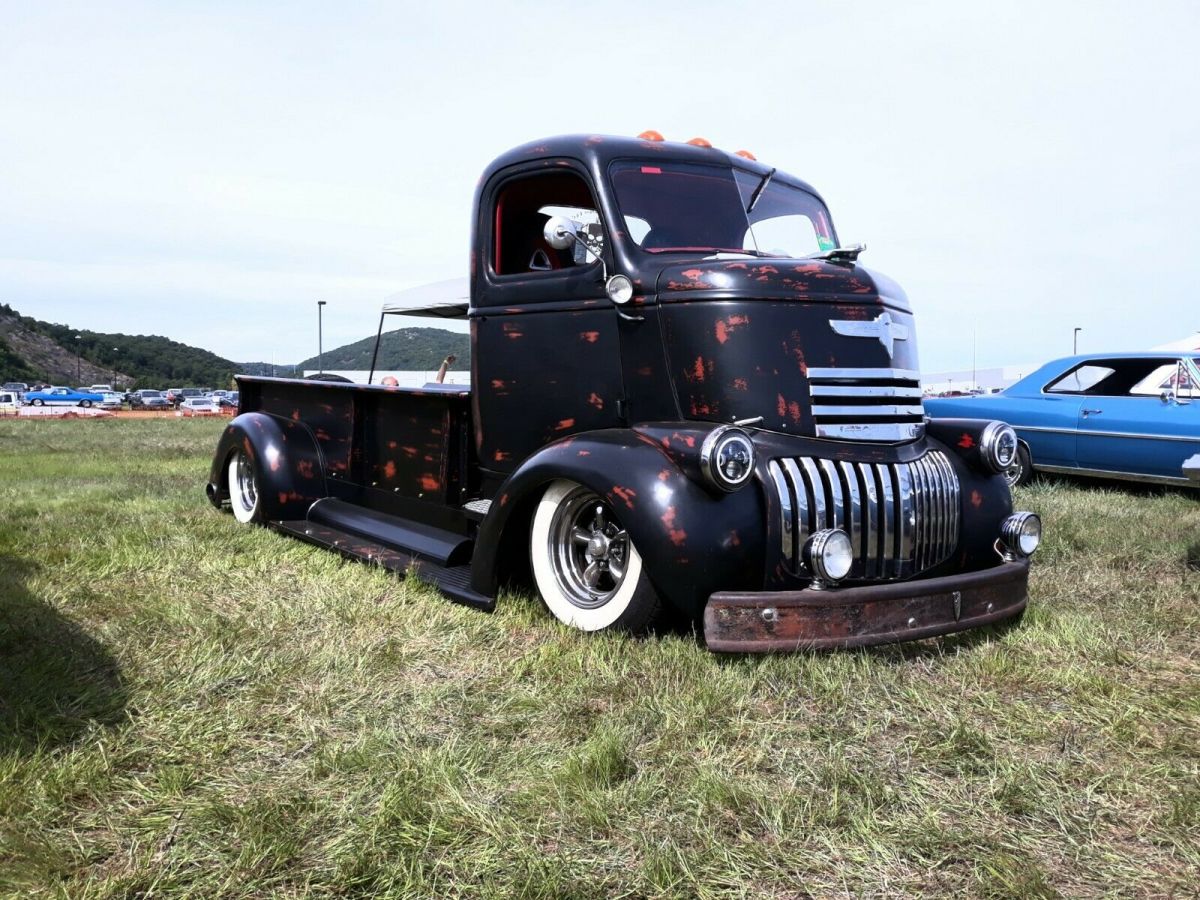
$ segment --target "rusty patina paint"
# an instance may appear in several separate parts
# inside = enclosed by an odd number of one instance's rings
[[[612,489],[611,493],[622,501],[628,509],[632,510],[634,508],[633,499],[637,496],[637,492],[631,488],[626,487],[619,485],[614,485]]]
[[[722,652],[762,652],[853,647],[917,639],[956,632],[1017,617],[1024,611],[1028,596],[1028,561],[1022,561],[962,575],[861,588],[747,593],[719,592],[711,597],[704,611],[704,632],[708,648]]]

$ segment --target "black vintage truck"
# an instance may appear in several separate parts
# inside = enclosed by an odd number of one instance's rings
[[[841,247],[827,207],[812,187],[741,152],[728,154],[699,139],[677,144],[649,131],[637,137],[559,136],[519,147],[493,161],[478,185],[472,232],[469,301],[395,312],[468,319],[472,349],[470,390],[445,386],[417,389],[240,376],[240,411],[219,440],[206,492],[214,505],[231,507],[235,516],[431,582],[452,599],[489,610],[506,582],[530,584],[557,618],[579,629],[645,631],[667,612],[701,621],[709,648],[723,652],[851,646],[928,637],[1018,617],[1026,606],[1029,559],[1040,539],[1040,520],[1014,511],[1002,472],[1015,461],[1016,436],[1002,423],[927,419],[923,413],[913,317],[901,287],[857,263],[862,247]]]

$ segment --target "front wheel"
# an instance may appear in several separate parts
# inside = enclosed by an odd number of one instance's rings
[[[237,521],[244,524],[259,523],[264,522],[262,500],[256,463],[250,456],[240,449],[230,459],[227,469],[227,482],[232,511]]]
[[[550,485],[538,504],[531,530],[531,562],[536,585],[551,614],[566,624],[587,632],[610,629],[642,634],[653,626],[661,608],[661,600],[644,571],[640,555],[609,504],[595,492],[570,480],[557,480]]]
[[[79,405],[83,408],[90,408],[92,405],[92,401],[84,399],[80,401]]]
[[[1031,456],[1025,445],[1019,443],[1016,458],[1012,466],[1004,471],[1004,477],[1010,488],[1028,483],[1032,479],[1033,471]]]
[[[36,407],[45,406],[44,401],[40,399],[35,399],[31,401],[31,405]]]

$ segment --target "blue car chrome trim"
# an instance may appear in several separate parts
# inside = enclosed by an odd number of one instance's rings
[[[1098,477],[1132,482],[1174,485],[1191,485],[1189,478],[1151,475],[1075,467],[1035,464],[1035,470],[1060,474]]]
[[[1014,424],[1013,426],[1018,432],[1025,431],[1031,431],[1072,435],[1083,435],[1097,437],[1105,437],[1158,440],[1194,443],[1200,444],[1200,436],[1167,435],[1125,432],[1095,431],[1089,430],[1081,431],[1077,428],[1064,429],[1039,426],[1028,426]]]

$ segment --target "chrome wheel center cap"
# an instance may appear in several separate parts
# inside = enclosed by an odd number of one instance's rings
[[[587,548],[587,556],[594,559],[602,559],[608,556],[609,541],[603,534],[594,533],[589,541]]]

